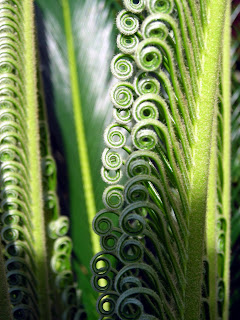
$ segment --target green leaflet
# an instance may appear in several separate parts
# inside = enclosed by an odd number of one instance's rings
[[[109,110],[111,106],[108,100],[110,86],[113,80],[110,75],[109,64],[115,48],[113,25],[115,19],[113,13],[116,7],[113,1],[60,1],[53,0],[49,1],[37,1],[40,8],[43,26],[39,25],[39,32],[40,50],[42,54],[42,65],[44,72],[47,105],[48,109],[53,108],[57,121],[52,128],[52,135],[56,142],[58,151],[57,158],[66,164],[68,180],[59,177],[65,187],[62,194],[63,207],[68,208],[70,205],[71,225],[71,233],[74,245],[74,266],[78,276],[79,286],[83,292],[83,299],[87,307],[88,315],[93,318],[97,316],[95,312],[95,306],[96,296],[91,288],[90,281],[89,263],[93,254],[98,251],[98,241],[91,229],[91,221],[95,212],[101,208],[101,195],[104,188],[104,184],[99,177],[101,165],[100,159],[103,146],[102,136],[105,126],[110,120]],[[66,199],[65,193],[69,193],[70,197]],[[41,33],[44,28],[45,32]]]
[[[223,31],[229,32],[229,3],[222,1],[200,1],[200,7],[196,1],[138,1],[124,0],[126,9],[118,14],[116,23],[120,33],[116,41],[121,52],[112,59],[111,71],[120,81],[113,86],[111,94],[114,122],[106,128],[104,136],[106,145],[102,158],[102,179],[110,184],[103,193],[104,209],[97,214],[93,224],[95,232],[100,236],[102,249],[92,260],[93,288],[100,293],[97,303],[98,312],[103,317],[114,319],[206,319],[227,318],[228,301],[229,225],[229,86],[229,71],[223,70],[222,91],[224,107],[217,111],[218,99],[218,82],[221,78],[220,56],[229,63],[229,35],[224,38],[226,49],[222,55],[221,49]],[[217,148],[220,148],[224,169],[224,182],[222,187],[221,165],[216,171]],[[216,193],[225,202],[221,212],[217,210]],[[209,228],[214,230],[207,232],[207,241],[205,241],[206,220]],[[224,222],[225,230],[218,229],[221,218]],[[225,11],[227,16],[225,29],[223,24]],[[216,261],[219,256],[223,257],[223,261]]]

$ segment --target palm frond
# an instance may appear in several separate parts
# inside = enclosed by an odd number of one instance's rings
[[[21,3],[14,1],[1,1],[0,6],[1,23],[0,42],[1,47],[0,66],[0,78],[1,90],[0,95],[1,135],[0,148],[1,210],[0,214],[1,220],[1,249],[0,253],[1,281],[0,288],[1,298],[0,319],[69,319],[69,317],[81,318],[87,316],[81,305],[81,296],[74,283],[73,274],[71,270],[71,252],[72,246],[71,239],[66,236],[68,229],[68,217],[59,217],[58,199],[55,193],[56,185],[56,170],[54,161],[51,155],[46,117],[42,95],[36,93],[41,90],[40,80],[37,85],[37,65],[35,49],[34,18],[33,1],[26,0]]]
[[[0,314],[0,318],[20,318],[25,319],[29,317],[37,318],[39,314],[46,319],[50,319],[50,309],[48,295],[49,289],[48,285],[47,256],[45,237],[45,222],[43,211],[39,146],[39,138],[37,97],[35,48],[33,4],[32,0],[26,0],[20,3],[16,1],[0,1],[1,27],[0,40],[1,48],[1,99],[1,134],[0,159],[1,169],[0,173],[1,179],[1,238],[5,263],[6,278],[8,283],[11,311],[9,315]]]
[[[218,173],[214,164],[217,158],[218,104],[219,89],[216,80],[223,76],[223,83],[229,83],[229,73],[220,70],[219,55],[228,62],[229,58],[228,49],[221,53],[222,33],[226,34],[224,41],[229,42],[229,6],[223,1],[219,4],[217,14],[215,8],[218,3],[201,1],[200,6],[194,1],[136,1],[124,0],[126,9],[118,14],[116,22],[120,32],[117,41],[120,52],[113,59],[111,65],[112,73],[121,81],[112,87],[111,96],[114,122],[106,128],[104,136],[106,146],[102,158],[102,179],[110,184],[103,193],[104,208],[94,217],[93,228],[100,237],[102,250],[92,259],[93,286],[100,294],[97,303],[98,312],[102,318],[123,319],[199,319],[201,314],[202,319],[215,319],[219,317],[226,317],[228,306],[228,272],[226,267],[228,262],[229,214],[227,207],[219,213],[216,202]],[[217,246],[216,239],[205,242],[205,233],[206,219],[210,226],[211,218],[214,230],[220,218],[228,223],[224,235],[224,250]],[[229,133],[228,119],[229,103],[229,85],[221,94],[226,110],[222,116],[224,125],[220,127],[220,141],[224,132]],[[227,152],[229,142],[227,133],[222,152],[226,155],[224,164],[229,170],[229,160]],[[223,255],[223,273],[217,276],[217,259],[219,253]],[[220,192],[227,201],[229,188],[229,179],[224,179],[226,184]],[[202,291],[204,271],[206,275],[206,289],[211,286],[211,293]],[[206,11],[212,18],[207,22]],[[226,11],[225,28],[222,22]],[[216,237],[223,237],[219,233]]]

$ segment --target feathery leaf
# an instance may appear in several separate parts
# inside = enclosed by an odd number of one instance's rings
[[[200,319],[200,309],[202,319],[215,319],[226,315],[228,287],[228,280],[221,274],[217,281],[217,269],[211,285],[218,294],[213,297],[207,292],[202,291],[204,271],[208,275],[207,265],[216,269],[216,252],[213,260],[209,259],[210,251],[216,249],[216,237],[213,248],[209,241],[205,243],[205,229],[208,209],[212,206],[214,210],[213,228],[215,229],[218,218],[214,197],[217,191],[217,182],[214,164],[217,154],[217,125],[218,83],[221,78],[221,67],[220,63],[224,15],[227,7],[227,1],[200,1],[200,7],[196,1],[124,0],[125,9],[118,14],[116,22],[120,32],[117,41],[120,52],[112,59],[111,68],[113,75],[120,80],[112,89],[111,94],[114,122],[106,128],[104,136],[106,146],[102,158],[102,179],[110,184],[103,193],[103,203],[105,207],[94,217],[93,228],[100,237],[102,250],[92,259],[93,288],[100,293],[97,303],[98,312],[102,318],[123,319]],[[226,105],[226,114],[229,109],[229,89],[224,94]],[[229,231],[225,232],[224,246],[228,243]],[[226,247],[224,261],[227,265],[229,251]],[[209,168],[212,172],[212,178],[208,179]],[[226,21],[226,33],[230,30]],[[224,81],[229,82],[227,73]],[[208,289],[210,282],[205,279]],[[226,61],[229,59],[226,48]],[[226,222],[228,213],[226,209]],[[210,204],[209,197],[213,200]]]

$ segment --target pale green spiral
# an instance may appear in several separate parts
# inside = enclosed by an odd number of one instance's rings
[[[137,32],[139,28],[139,21],[137,16],[132,13],[125,10],[122,10],[118,15],[116,20],[116,24],[119,31],[124,34],[127,35],[131,35]]]

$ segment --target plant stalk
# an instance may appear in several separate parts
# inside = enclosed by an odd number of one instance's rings
[[[196,109],[197,116],[194,125],[194,129],[195,141],[192,148],[193,160],[193,164],[190,174],[191,178],[190,195],[189,239],[188,246],[188,260],[186,277],[187,281],[186,287],[185,308],[185,320],[200,319],[201,292],[203,268],[204,242],[205,238],[206,215],[208,184],[208,177],[211,141],[212,137],[212,129],[214,109],[217,97],[217,90],[219,78],[219,71],[221,51],[224,16],[225,15],[227,0],[213,0],[208,3],[207,10],[207,18],[208,24],[204,31],[204,47],[201,53],[201,71],[198,78],[199,90],[199,95],[196,100]]]
[[[230,212],[231,205],[230,200],[231,174],[230,165],[231,161],[230,157],[231,153],[231,89],[231,77],[230,56],[231,34],[231,8],[230,1],[228,1],[227,6],[225,18],[224,30],[223,37],[223,53],[222,68],[223,72],[222,74],[223,116],[223,214],[225,218],[226,222],[225,241],[224,264],[224,274],[225,294],[223,315],[223,319],[228,319],[229,311],[229,292],[230,282],[229,278],[230,262],[230,221],[231,217]]]
[[[30,171],[30,183],[32,204],[33,226],[33,230],[35,254],[35,260],[37,268],[38,292],[40,315],[40,319],[51,320],[50,311],[47,258],[45,226],[43,208],[43,199],[41,175],[39,136],[38,117],[37,89],[36,68],[36,60],[34,31],[34,21],[33,0],[24,0],[24,26],[25,48],[25,88],[26,92],[27,114],[28,140]]]
[[[209,303],[210,319],[217,319],[218,310],[217,307],[217,273],[218,269],[217,260],[217,232],[216,228],[217,216],[217,168],[216,164],[218,160],[217,157],[217,116],[218,106],[216,103],[214,112],[213,127],[210,157],[209,175],[208,182],[207,210],[206,225],[206,247],[209,269],[209,275],[208,273],[209,280],[208,284],[209,288]]]

